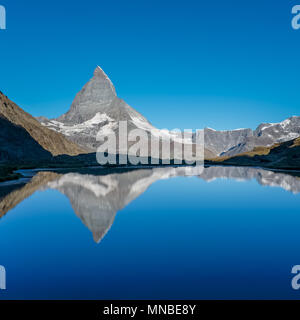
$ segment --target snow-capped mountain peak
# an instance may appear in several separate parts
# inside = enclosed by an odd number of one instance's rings
[[[102,69],[98,66],[95,70],[92,78],[82,89],[76,96],[69,111],[57,119],[52,120],[48,120],[44,118],[40,118],[41,123],[46,126],[67,136],[70,140],[74,141],[80,145],[83,145],[93,150],[97,150],[99,143],[96,136],[103,134],[104,135],[112,130],[117,132],[120,121],[127,121],[129,130],[142,127],[146,132],[155,129],[144,117],[118,97],[117,97],[115,89],[111,81]]]
[[[57,121],[62,122],[69,125],[74,125],[79,124],[91,119],[99,112],[103,112],[117,97],[116,91],[114,85],[102,69],[98,66],[95,70],[93,76],[85,85],[82,89],[76,96],[71,106],[69,111],[57,119]]]

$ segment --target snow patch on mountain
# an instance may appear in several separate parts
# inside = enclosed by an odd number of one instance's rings
[[[86,175],[84,180],[80,174],[69,173],[71,174],[66,174],[62,176],[59,180],[52,182],[48,182],[48,187],[54,189],[58,189],[68,184],[72,184],[75,185],[80,186],[85,189],[91,191],[96,197],[100,197],[100,196],[104,197],[112,191],[116,189],[118,185],[117,181],[113,180],[108,176],[107,177],[103,177],[102,179],[104,183],[100,184],[95,182],[93,178],[93,176]]]
[[[114,120],[105,114],[98,113],[91,119],[83,122],[83,123],[71,125],[55,120],[50,120],[47,122],[43,121],[41,124],[53,130],[61,133],[67,136],[73,136],[71,135],[82,133],[87,131],[90,132],[89,129],[97,129],[98,126],[113,122],[113,121]]]

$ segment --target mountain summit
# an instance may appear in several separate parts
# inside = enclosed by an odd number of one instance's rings
[[[91,119],[99,112],[108,108],[117,97],[116,92],[114,86],[111,81],[102,69],[99,66],[95,69],[93,78],[90,80],[76,96],[73,102],[69,111],[65,114],[58,118],[57,121],[62,122],[69,125],[74,125],[79,124]]]
[[[90,149],[96,151],[101,143],[97,141],[97,136],[101,135],[105,136],[112,131],[118,134],[119,126],[120,121],[127,121],[128,132],[134,129],[140,129],[147,133],[148,137],[152,135],[158,137],[158,136],[170,138],[170,140],[180,147],[182,147],[182,142],[178,142],[178,134],[173,134],[165,130],[160,130],[151,125],[149,121],[124,101],[117,97],[115,88],[111,81],[101,68],[97,67],[92,78],[82,89],[76,96],[68,112],[57,119],[49,120],[39,117],[39,121],[45,126],[55,131],[62,133],[74,142],[82,146]],[[190,143],[193,143],[191,136]],[[126,152],[124,149],[122,152]]]

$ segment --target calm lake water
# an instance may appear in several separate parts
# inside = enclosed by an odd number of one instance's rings
[[[0,264],[6,268],[7,278],[7,291],[0,290],[0,299],[227,299],[238,298],[271,299],[300,298],[300,292],[291,289],[292,266],[300,264],[300,179],[289,174],[252,168],[222,167],[210,167],[201,172],[194,168],[162,168],[109,172],[93,169],[83,172],[26,172],[29,177],[18,184],[0,184]]]

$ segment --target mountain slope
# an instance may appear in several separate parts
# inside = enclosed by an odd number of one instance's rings
[[[212,151],[215,156],[220,155],[231,149],[244,142],[246,138],[253,135],[253,134],[251,129],[242,129],[223,131],[217,131],[213,129],[209,128],[205,128],[204,130],[205,144],[206,148]]]
[[[11,122],[1,114],[0,115],[0,163],[17,163],[29,161],[33,161],[33,154],[36,161],[50,159],[52,157],[51,153],[42,148],[30,135],[24,128],[15,124]]]
[[[233,165],[254,166],[261,166],[270,168],[285,169],[300,169],[300,138],[298,138],[293,140],[274,145],[270,147],[266,147],[262,149],[258,148],[250,152],[246,152],[232,157],[225,157],[217,159],[212,161],[213,163]]]
[[[42,148],[48,151],[53,155],[62,155],[60,154],[76,155],[88,152],[84,148],[80,147],[67,139],[61,134],[48,129],[43,126],[33,117],[29,114],[24,111],[0,92],[0,115],[9,121],[16,126],[22,127]],[[35,158],[35,154],[31,154],[32,157]]]
[[[205,144],[207,148],[215,152],[219,156],[234,156],[242,153],[249,152],[258,147],[270,147],[277,143],[285,142],[296,138],[300,136],[300,116],[294,116],[279,123],[264,123],[259,125],[256,130],[246,129],[240,129],[228,131],[218,131],[208,128],[205,129]]]

